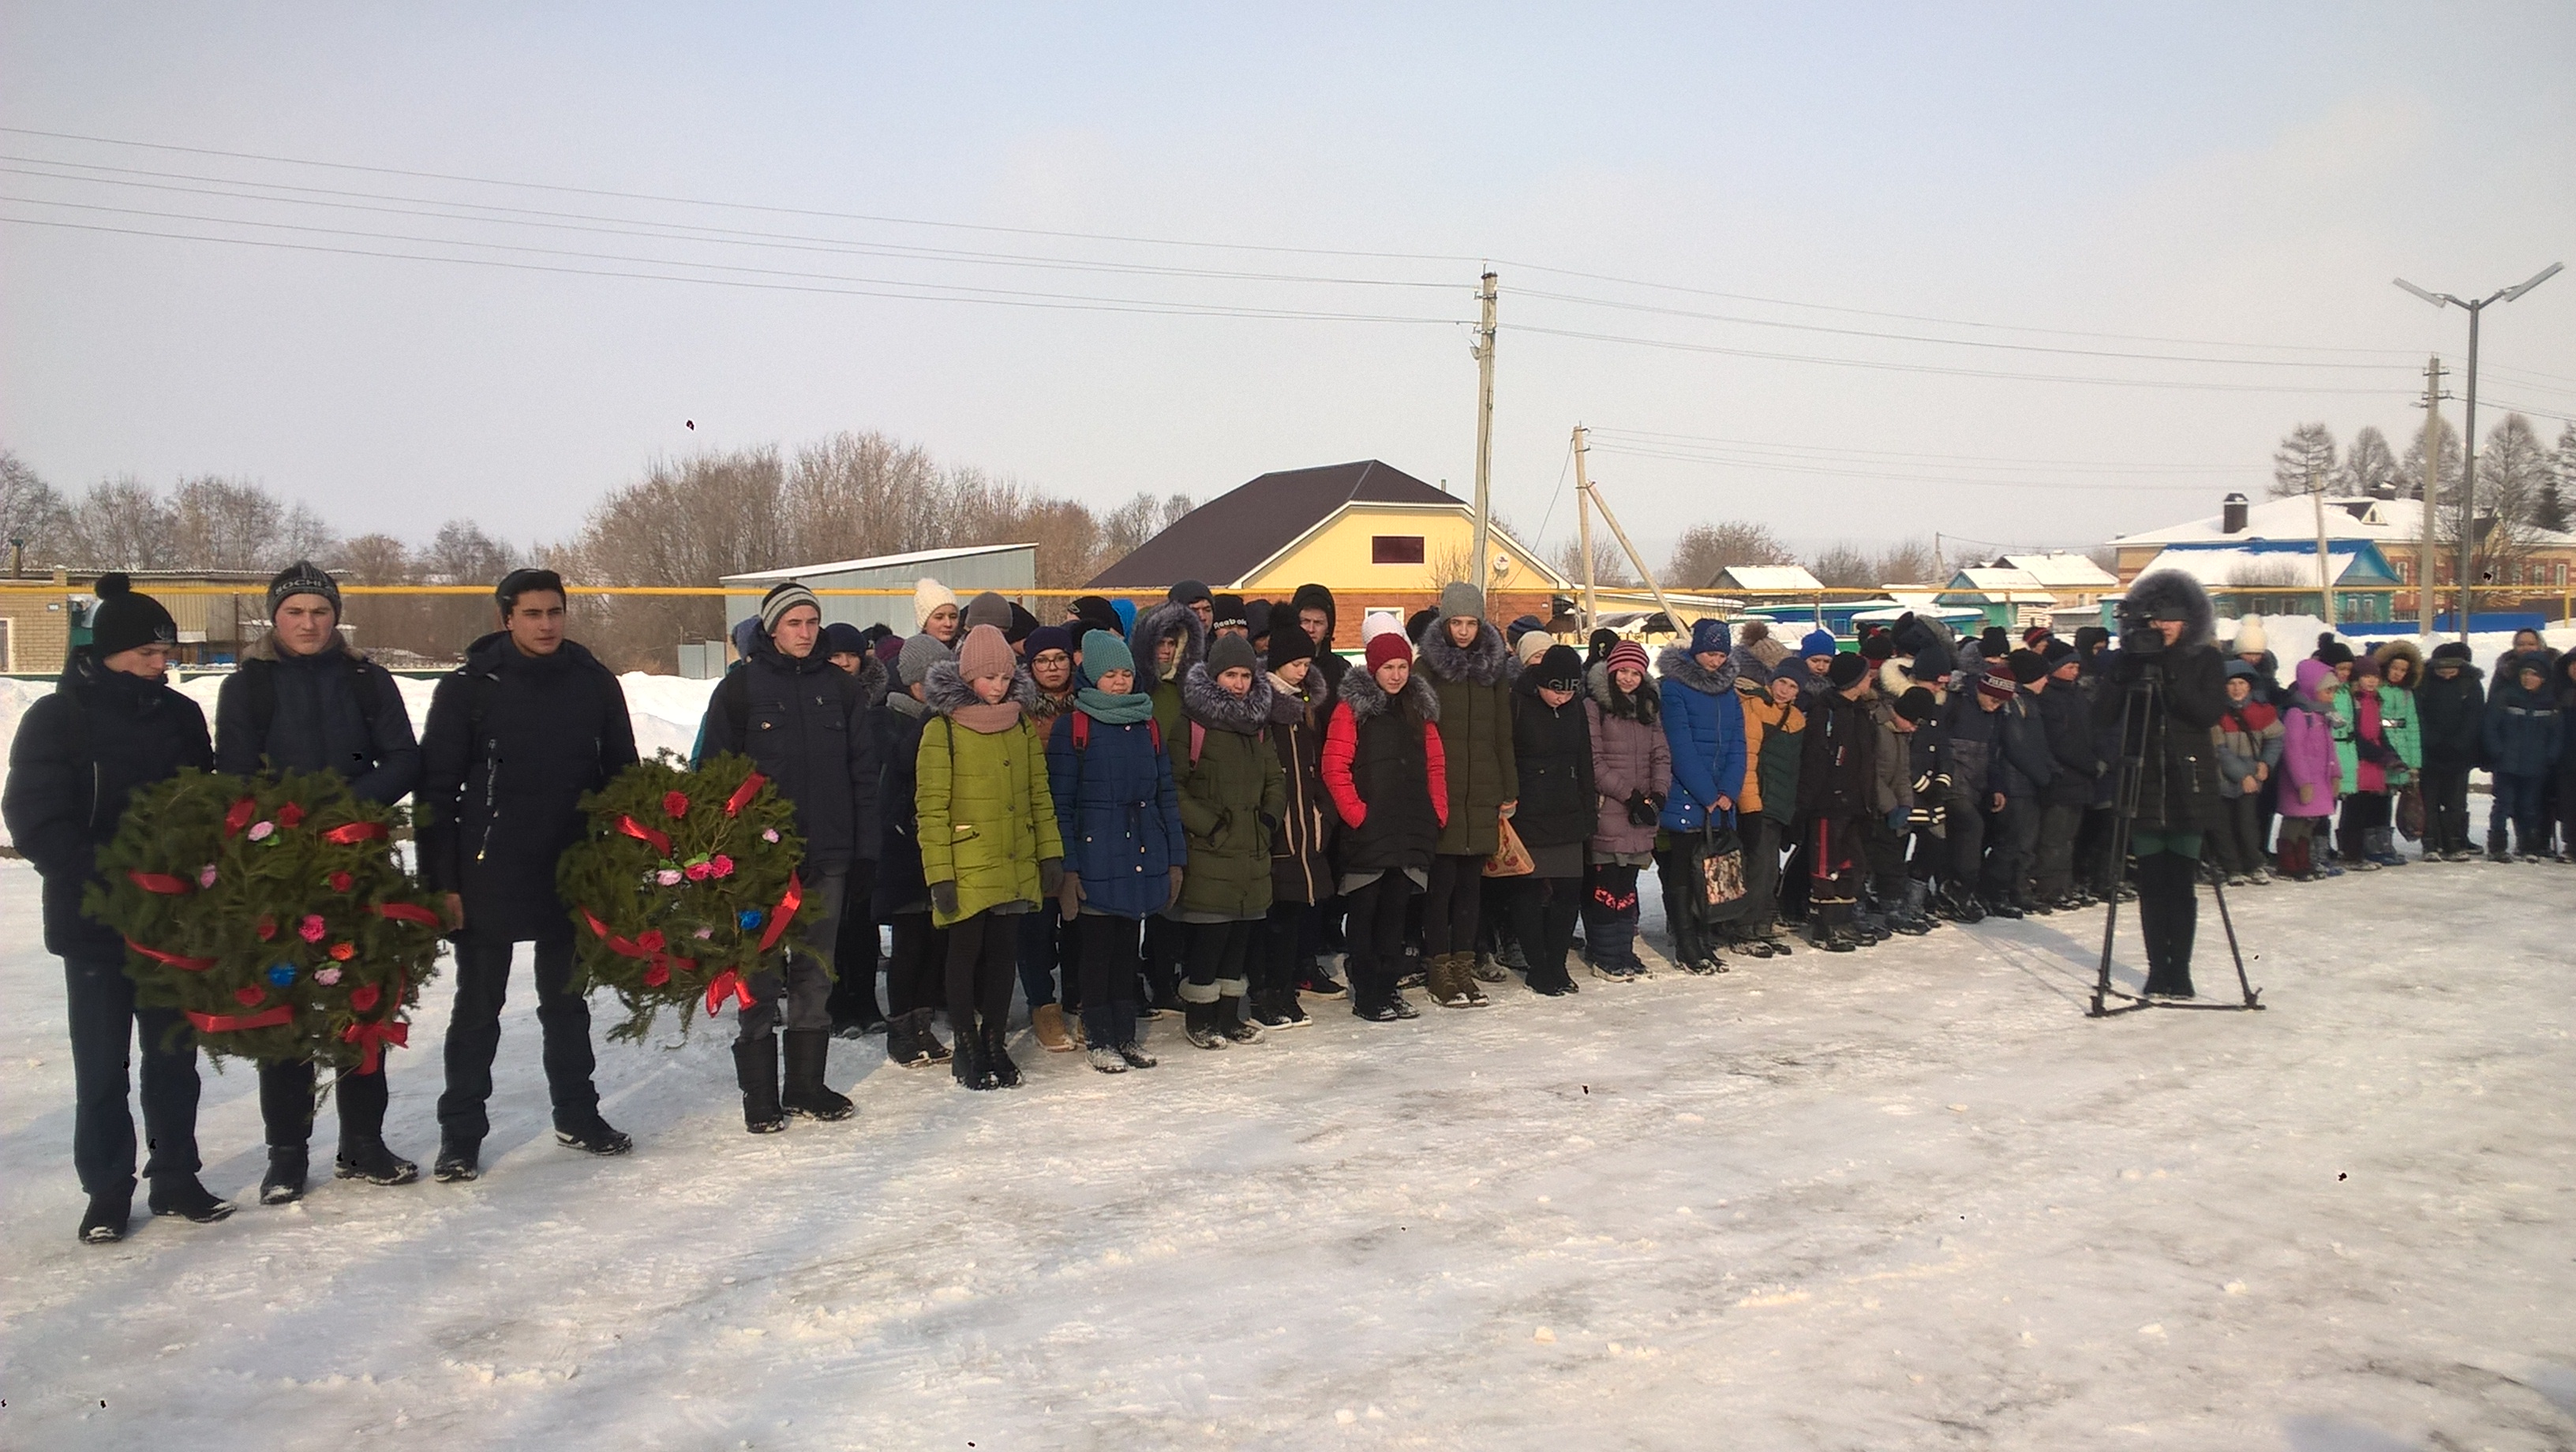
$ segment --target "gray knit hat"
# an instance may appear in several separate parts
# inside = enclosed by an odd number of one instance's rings
[[[799,582],[790,580],[773,587],[764,597],[759,608],[759,617],[763,631],[774,634],[779,622],[788,611],[800,605],[814,607],[819,618],[821,611],[820,601],[810,589]]]
[[[1262,664],[1245,636],[1229,635],[1218,638],[1209,648],[1206,657],[1207,671],[1212,678],[1229,669],[1240,668],[1259,673]]]
[[[896,660],[896,677],[899,684],[907,688],[921,683],[935,664],[954,658],[951,649],[936,638],[925,632],[914,635],[904,642]]]
[[[1483,592],[1473,584],[1458,581],[1445,587],[1439,596],[1439,613],[1442,618],[1465,617],[1484,618],[1485,604]]]
[[[990,625],[1006,634],[1012,622],[1010,602],[996,592],[984,591],[972,598],[962,612],[962,630],[969,631],[979,625]]]
[[[330,575],[308,560],[299,560],[274,576],[267,587],[267,605],[269,616],[273,621],[279,608],[287,598],[301,593],[324,597],[331,606],[335,619],[342,613],[342,600],[339,588]]]

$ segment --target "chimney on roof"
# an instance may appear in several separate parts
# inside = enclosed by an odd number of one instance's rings
[[[2372,486],[2369,492],[2373,500],[2392,501],[2399,497],[2398,487],[2394,479],[2380,481]]]
[[[2243,493],[2229,493],[2222,502],[2222,532],[2231,535],[2244,532],[2248,526],[2249,502]]]

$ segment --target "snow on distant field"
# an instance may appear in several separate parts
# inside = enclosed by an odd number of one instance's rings
[[[2268,1012],[2081,1017],[2100,912],[1942,930],[1852,956],[1811,953],[1549,1001],[1506,987],[1494,1007],[1375,1027],[1321,1004],[1317,1026],[1211,1054],[1155,1026],[1163,1067],[1114,1079],[1025,1046],[1028,1087],[984,1095],[835,1046],[858,1118],[757,1139],[742,1133],[721,1023],[600,1051],[605,1113],[639,1138],[631,1157],[591,1162],[551,1143],[524,966],[508,1016],[483,1182],[382,1189],[321,1180],[307,1202],[203,1228],[146,1219],[122,1247],[78,1246],[60,968],[37,947],[33,873],[0,866],[0,1438],[21,1448],[715,1448],[1145,1447],[2330,1449],[2567,1447],[2576,1436],[2575,1012],[2566,977],[2576,869],[2427,865],[2234,897]],[[206,1072],[201,1133],[214,1189],[247,1200],[262,1164],[252,1075]],[[392,1072],[391,1142],[428,1161],[448,990],[436,984]],[[2233,982],[2214,915],[2201,932],[2200,983]]]

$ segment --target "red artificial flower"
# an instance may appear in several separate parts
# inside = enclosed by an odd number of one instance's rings
[[[349,1006],[355,1012],[363,1013],[375,1007],[380,1000],[380,991],[375,985],[362,985],[352,991],[349,997]]]
[[[673,791],[666,794],[663,800],[663,806],[667,815],[675,819],[685,817],[689,809],[689,800],[685,794],[677,791]]]
[[[345,942],[334,944],[328,951],[328,956],[335,961],[345,962],[351,960],[354,956],[354,948],[352,944]]]
[[[647,967],[643,975],[643,983],[649,987],[659,988],[668,984],[671,974],[666,962],[655,961]]]
[[[683,869],[684,876],[691,881],[703,881],[714,875],[711,863],[700,862],[692,864]]]
[[[258,920],[255,930],[257,938],[264,942],[273,939],[277,930],[277,926],[273,918],[263,916]]]
[[[246,1007],[255,1007],[265,1000],[266,992],[257,986],[245,986],[235,991],[234,996],[237,1002]]]
[[[308,942],[318,942],[326,935],[327,929],[324,919],[319,915],[307,915],[300,924],[298,930],[299,936]]]
[[[354,880],[351,874],[345,871],[335,871],[328,877],[328,884],[334,892],[345,893],[349,891]]]
[[[710,865],[713,870],[713,875],[720,878],[730,876],[735,869],[735,863],[728,855],[718,854],[711,859]]]
[[[290,802],[281,807],[276,815],[276,820],[282,829],[292,829],[299,825],[305,814],[298,804]]]

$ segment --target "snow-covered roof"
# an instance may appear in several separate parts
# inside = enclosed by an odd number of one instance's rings
[[[2085,591],[2116,587],[2117,577],[2086,556],[2072,553],[2005,555],[1998,561],[2002,567],[2019,571],[2046,587],[2062,590]]]
[[[2187,544],[2165,548],[2144,567],[2140,574],[2169,569],[2184,573],[2213,591],[2232,586],[2315,587],[2317,571],[2312,538],[2303,551],[2292,542],[2256,542],[2241,546]],[[2394,584],[2394,575],[2374,543],[2366,541],[2330,542],[2327,554],[2335,584],[2368,586]]]
[[[1720,573],[1714,588],[1732,588],[1754,593],[1811,592],[1823,589],[1822,583],[1801,565],[1741,565],[1728,567]]]
[[[1987,567],[1967,567],[1958,571],[1942,595],[1946,599],[1964,595],[1981,595],[1995,601],[2054,603],[2057,594],[2027,572],[2013,568]]]
[[[2245,529],[2231,534],[2224,529],[2224,514],[2216,514],[2175,526],[2116,537],[2113,543],[2128,546],[2235,541],[2305,541],[2312,546],[2318,534],[2316,506],[2309,496],[2302,495],[2250,503]],[[2391,544],[2419,543],[2423,521],[2421,501],[2411,499],[2329,498],[2324,501],[2325,532],[2329,540],[2367,540]],[[2576,547],[2576,534],[2533,530],[2535,544]]]

